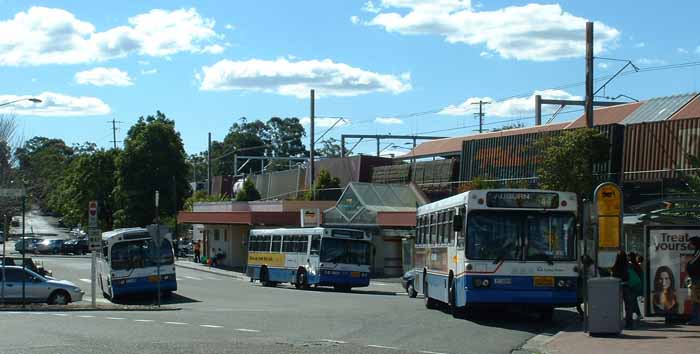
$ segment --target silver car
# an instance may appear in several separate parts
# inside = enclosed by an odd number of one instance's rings
[[[25,298],[27,302],[44,303],[61,305],[82,300],[84,293],[80,288],[71,282],[63,280],[58,280],[48,277],[44,277],[28,269],[23,269],[19,266],[5,266],[0,268],[0,286],[4,286],[4,294],[6,302],[22,302],[22,280],[24,277],[25,283]],[[3,267],[6,281],[2,282]]]

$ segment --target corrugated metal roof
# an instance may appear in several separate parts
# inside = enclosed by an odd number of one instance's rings
[[[618,124],[646,102],[633,102],[619,105],[594,109],[594,126],[614,124]],[[586,127],[586,118],[585,113],[565,128],[568,129]]]
[[[647,101],[640,107],[624,119],[621,123],[625,125],[667,120],[698,94],[696,93],[688,93],[690,94],[685,94],[654,98]]]
[[[675,114],[669,120],[687,119],[692,118],[700,118],[700,96],[697,96]]]

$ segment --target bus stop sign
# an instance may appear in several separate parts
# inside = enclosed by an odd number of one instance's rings
[[[595,201],[594,203],[596,211],[595,215],[597,220],[597,233],[598,263],[599,267],[611,267],[620,248],[622,229],[622,193],[620,188],[614,183],[607,182],[601,184],[596,188],[594,197]]]

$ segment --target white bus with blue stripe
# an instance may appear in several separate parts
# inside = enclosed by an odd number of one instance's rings
[[[426,307],[433,308],[440,302],[446,303],[454,315],[461,315],[470,306],[491,304],[504,305],[517,304],[541,311],[544,316],[552,316],[554,307],[574,307],[577,303],[576,241],[577,219],[577,198],[575,193],[540,190],[499,189],[469,191],[417,208],[416,243],[414,257],[416,277],[414,282],[416,290],[423,293]]]
[[[177,285],[171,236],[168,232],[163,236],[160,248],[156,247],[154,240],[146,228],[124,228],[102,233],[103,249],[98,258],[98,277],[99,285],[105,297],[112,299],[121,299],[131,296],[157,293],[159,286],[162,293],[169,293],[177,290]],[[158,273],[160,273],[160,285],[158,285]],[[160,270],[158,270],[158,262],[160,262]]]
[[[316,228],[261,229],[251,230],[249,236],[247,274],[252,280],[259,280],[264,286],[274,286],[280,283],[290,283],[299,288],[306,288],[311,285],[318,286],[333,286],[336,290],[349,291],[354,287],[365,287],[369,285],[371,242],[365,232],[360,230],[316,227]]]

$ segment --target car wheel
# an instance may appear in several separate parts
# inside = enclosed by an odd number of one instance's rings
[[[418,294],[414,287],[413,282],[409,282],[407,286],[407,292],[409,297],[412,298],[416,298]]]
[[[47,302],[51,305],[65,305],[69,303],[70,301],[70,296],[66,291],[62,290],[55,290],[49,297]]]

